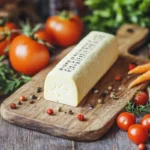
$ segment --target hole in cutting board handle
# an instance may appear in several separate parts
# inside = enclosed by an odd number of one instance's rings
[[[140,26],[132,24],[126,24],[122,26],[118,29],[116,36],[117,34],[117,40],[120,52],[123,54],[128,54],[132,52],[142,45],[147,42],[148,37],[149,33],[150,33],[148,28],[144,28]]]
[[[136,32],[134,31],[136,30],[132,28],[128,28],[127,31],[127,32],[132,33]]]

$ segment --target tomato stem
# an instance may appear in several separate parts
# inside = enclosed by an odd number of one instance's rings
[[[9,31],[11,30],[7,29],[0,32],[0,34],[1,38],[0,36],[0,42],[2,42],[7,38],[8,38],[14,33],[21,33],[21,30],[15,30]]]
[[[7,18],[3,17],[0,17],[0,26],[4,26],[6,24]]]
[[[50,51],[50,52],[54,53],[56,48],[51,44],[48,42],[44,40],[38,39],[34,34],[32,38],[32,39],[41,44],[46,46]]]
[[[1,36],[0,41],[1,42],[5,40],[8,36],[7,34],[0,33]]]
[[[59,16],[63,19],[71,19],[73,15],[73,13],[69,11],[67,11],[65,10],[61,12]]]

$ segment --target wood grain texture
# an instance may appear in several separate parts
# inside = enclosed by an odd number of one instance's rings
[[[57,56],[54,59],[51,63],[50,66],[36,75],[31,81],[22,87],[18,90],[12,95],[4,101],[1,107],[1,114],[4,119],[9,122],[20,126],[53,135],[71,139],[81,141],[88,141],[97,140],[107,132],[113,124],[118,113],[125,107],[129,100],[131,100],[137,91],[143,89],[147,86],[148,82],[147,82],[129,90],[127,87],[131,81],[136,76],[129,77],[129,79],[127,75],[128,69],[128,64],[131,63],[136,62],[137,64],[141,64],[147,62],[147,60],[130,55],[126,52],[129,50],[137,43],[143,43],[148,34],[148,30],[136,26],[136,30],[132,34],[127,36],[124,32],[125,37],[118,34],[118,39],[122,38],[126,46],[121,47],[119,42],[119,46],[122,53],[116,62],[111,68],[105,75],[95,86],[99,91],[96,95],[92,93],[94,92],[90,91],[89,92],[82,102],[78,107],[73,107],[65,105],[59,104],[53,102],[45,101],[43,97],[43,92],[36,94],[36,89],[38,86],[43,87],[45,78],[48,72],[69,52],[72,48],[67,49]],[[112,85],[120,99],[116,100],[111,99],[109,95],[105,98],[104,105],[98,104],[97,105],[97,101],[103,91],[110,85]],[[21,105],[20,104],[16,110],[11,110],[9,107],[10,103],[17,103],[21,95],[25,95],[28,99],[31,94],[35,94],[41,97],[40,101],[36,99],[34,104],[29,104],[30,100],[29,99]],[[82,113],[86,116],[86,121],[82,122],[78,121],[76,117],[78,113]],[[45,111],[49,108],[53,108],[56,113],[52,116],[48,116]],[[114,78],[116,74],[121,74],[121,81],[115,81]],[[74,113],[73,115],[65,114],[63,113],[71,109]],[[56,109],[59,105],[63,111],[58,113]],[[94,108],[91,110],[89,110],[88,106],[89,102]],[[126,26],[124,28],[127,32]],[[142,36],[138,34],[142,34]],[[121,88],[121,90],[117,89]]]

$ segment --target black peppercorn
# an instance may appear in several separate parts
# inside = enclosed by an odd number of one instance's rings
[[[37,89],[37,93],[40,93],[41,91],[41,87],[38,87]]]

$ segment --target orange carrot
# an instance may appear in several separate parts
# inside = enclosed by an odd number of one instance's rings
[[[146,81],[150,80],[150,71],[149,71],[145,73],[136,78],[134,81],[132,81],[128,88],[132,88],[132,87],[145,81]]]
[[[128,74],[137,74],[144,73],[150,70],[150,63],[146,63],[148,64],[141,65],[136,67],[128,72]]]

